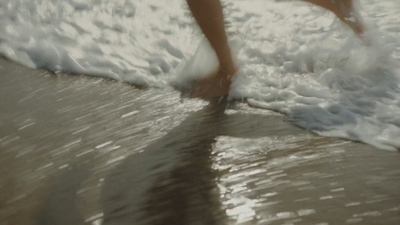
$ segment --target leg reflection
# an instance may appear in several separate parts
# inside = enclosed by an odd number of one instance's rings
[[[224,216],[220,203],[216,182],[217,177],[212,168],[211,153],[211,148],[216,138],[220,133],[221,126],[225,120],[224,112],[227,105],[226,101],[218,104],[211,104],[203,109],[191,115],[177,127],[173,129],[165,136],[147,147],[143,153],[133,155],[129,157],[112,172],[106,180],[102,194],[104,213],[104,224],[172,224],[223,224]]]

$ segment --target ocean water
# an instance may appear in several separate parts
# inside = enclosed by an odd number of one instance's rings
[[[386,150],[400,149],[400,69],[399,65],[400,59],[400,3],[396,0],[364,0],[357,3],[367,28],[366,34],[360,39],[328,12],[304,2],[296,1],[224,0],[226,22],[232,48],[240,69],[234,80],[230,94],[231,98],[246,101],[252,106],[285,114],[289,120],[298,125],[324,136],[338,137],[367,143]],[[48,70],[107,77],[120,81],[157,88],[170,89],[172,85],[182,85],[191,80],[202,78],[217,67],[216,57],[196,27],[183,0],[0,0],[0,54],[31,68],[43,68]]]

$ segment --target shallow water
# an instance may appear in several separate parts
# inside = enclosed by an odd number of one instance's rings
[[[173,91],[167,92],[162,89],[139,90],[128,85],[100,79],[62,75],[55,76],[43,71],[31,70],[0,59],[0,95],[3,99],[0,104],[0,192],[5,194],[0,195],[0,224],[37,225],[103,224],[107,225],[206,224],[297,224],[301,225],[318,224],[374,224],[396,225],[400,223],[399,190],[400,186],[399,153],[379,150],[367,145],[313,135],[288,123],[282,115],[249,107],[245,104],[227,105],[223,102],[217,105],[208,105],[198,100],[179,101],[179,94]]]
[[[208,105],[198,100],[179,101],[179,94],[173,91],[167,92],[162,89],[139,90],[128,85],[85,76],[52,75],[47,72],[31,70],[0,59],[0,120],[0,194],[0,224],[37,225],[60,225],[83,224],[100,225],[213,224],[296,224],[300,225],[319,224],[374,224],[396,225],[400,223],[400,174],[399,153],[379,150],[367,145],[313,135],[288,123],[282,115],[249,107],[245,104],[227,105],[223,102],[217,105]]]
[[[368,30],[362,42],[328,12],[302,2],[292,1],[259,1],[225,0],[226,19],[232,47],[241,68],[231,90],[230,97],[238,100],[245,99],[250,105],[286,114],[291,121],[300,126],[325,136],[338,137],[365,142],[383,149],[394,150],[399,148],[400,122],[399,112],[400,106],[399,69],[398,64],[400,56],[400,26],[398,22],[399,3],[395,0],[366,0],[359,3]],[[171,84],[180,84],[188,79],[197,79],[216,67],[215,57],[196,29],[183,0],[167,0],[163,1],[147,0],[130,1],[126,0],[111,1],[105,0],[0,0],[0,54],[32,68],[43,68],[53,71],[62,71],[106,77],[135,84],[169,89]]]

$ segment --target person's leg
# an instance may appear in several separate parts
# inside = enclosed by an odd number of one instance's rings
[[[206,99],[222,96],[228,94],[230,85],[230,77],[236,73],[237,68],[232,57],[228,43],[224,25],[224,21],[221,3],[219,0],[186,0],[195,19],[217,55],[219,62],[219,71],[215,74],[211,74],[209,78],[201,81],[199,83],[194,89],[192,95],[194,97],[198,97]]]
[[[359,15],[358,12],[356,12],[354,8],[354,4],[353,0],[302,0],[306,2],[312,3],[319,6],[331,11],[342,21],[348,25],[356,34],[360,34],[363,33],[364,29],[363,24]]]
[[[193,15],[207,39],[208,39],[218,58],[220,67],[218,72],[215,74],[210,74],[209,78],[200,81],[194,89],[193,88],[192,96],[207,99],[222,96],[228,94],[231,82],[230,77],[236,73],[237,68],[232,57],[228,43],[223,20],[222,6],[221,5],[220,0],[186,0]],[[351,27],[355,33],[360,34],[364,31],[361,20],[356,12],[354,11],[353,0],[303,0],[303,1],[312,3],[331,11],[341,20]]]
[[[206,37],[215,51],[220,62],[220,66],[228,71],[232,70],[234,68],[234,64],[233,60],[231,56],[230,49],[228,43],[224,25],[224,21],[221,4],[219,0],[187,0],[190,9],[199,26]]]

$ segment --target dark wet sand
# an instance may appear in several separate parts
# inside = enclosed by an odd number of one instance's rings
[[[84,76],[56,75],[44,71],[25,68],[0,58],[0,225],[44,225],[99,224],[116,225],[139,224],[255,224],[400,224],[400,153],[375,149],[367,145],[313,135],[286,122],[284,117],[270,112],[250,108],[243,104],[228,106],[224,103],[206,106],[204,102],[197,100],[180,101],[178,92],[154,89],[140,90],[122,83]]]

